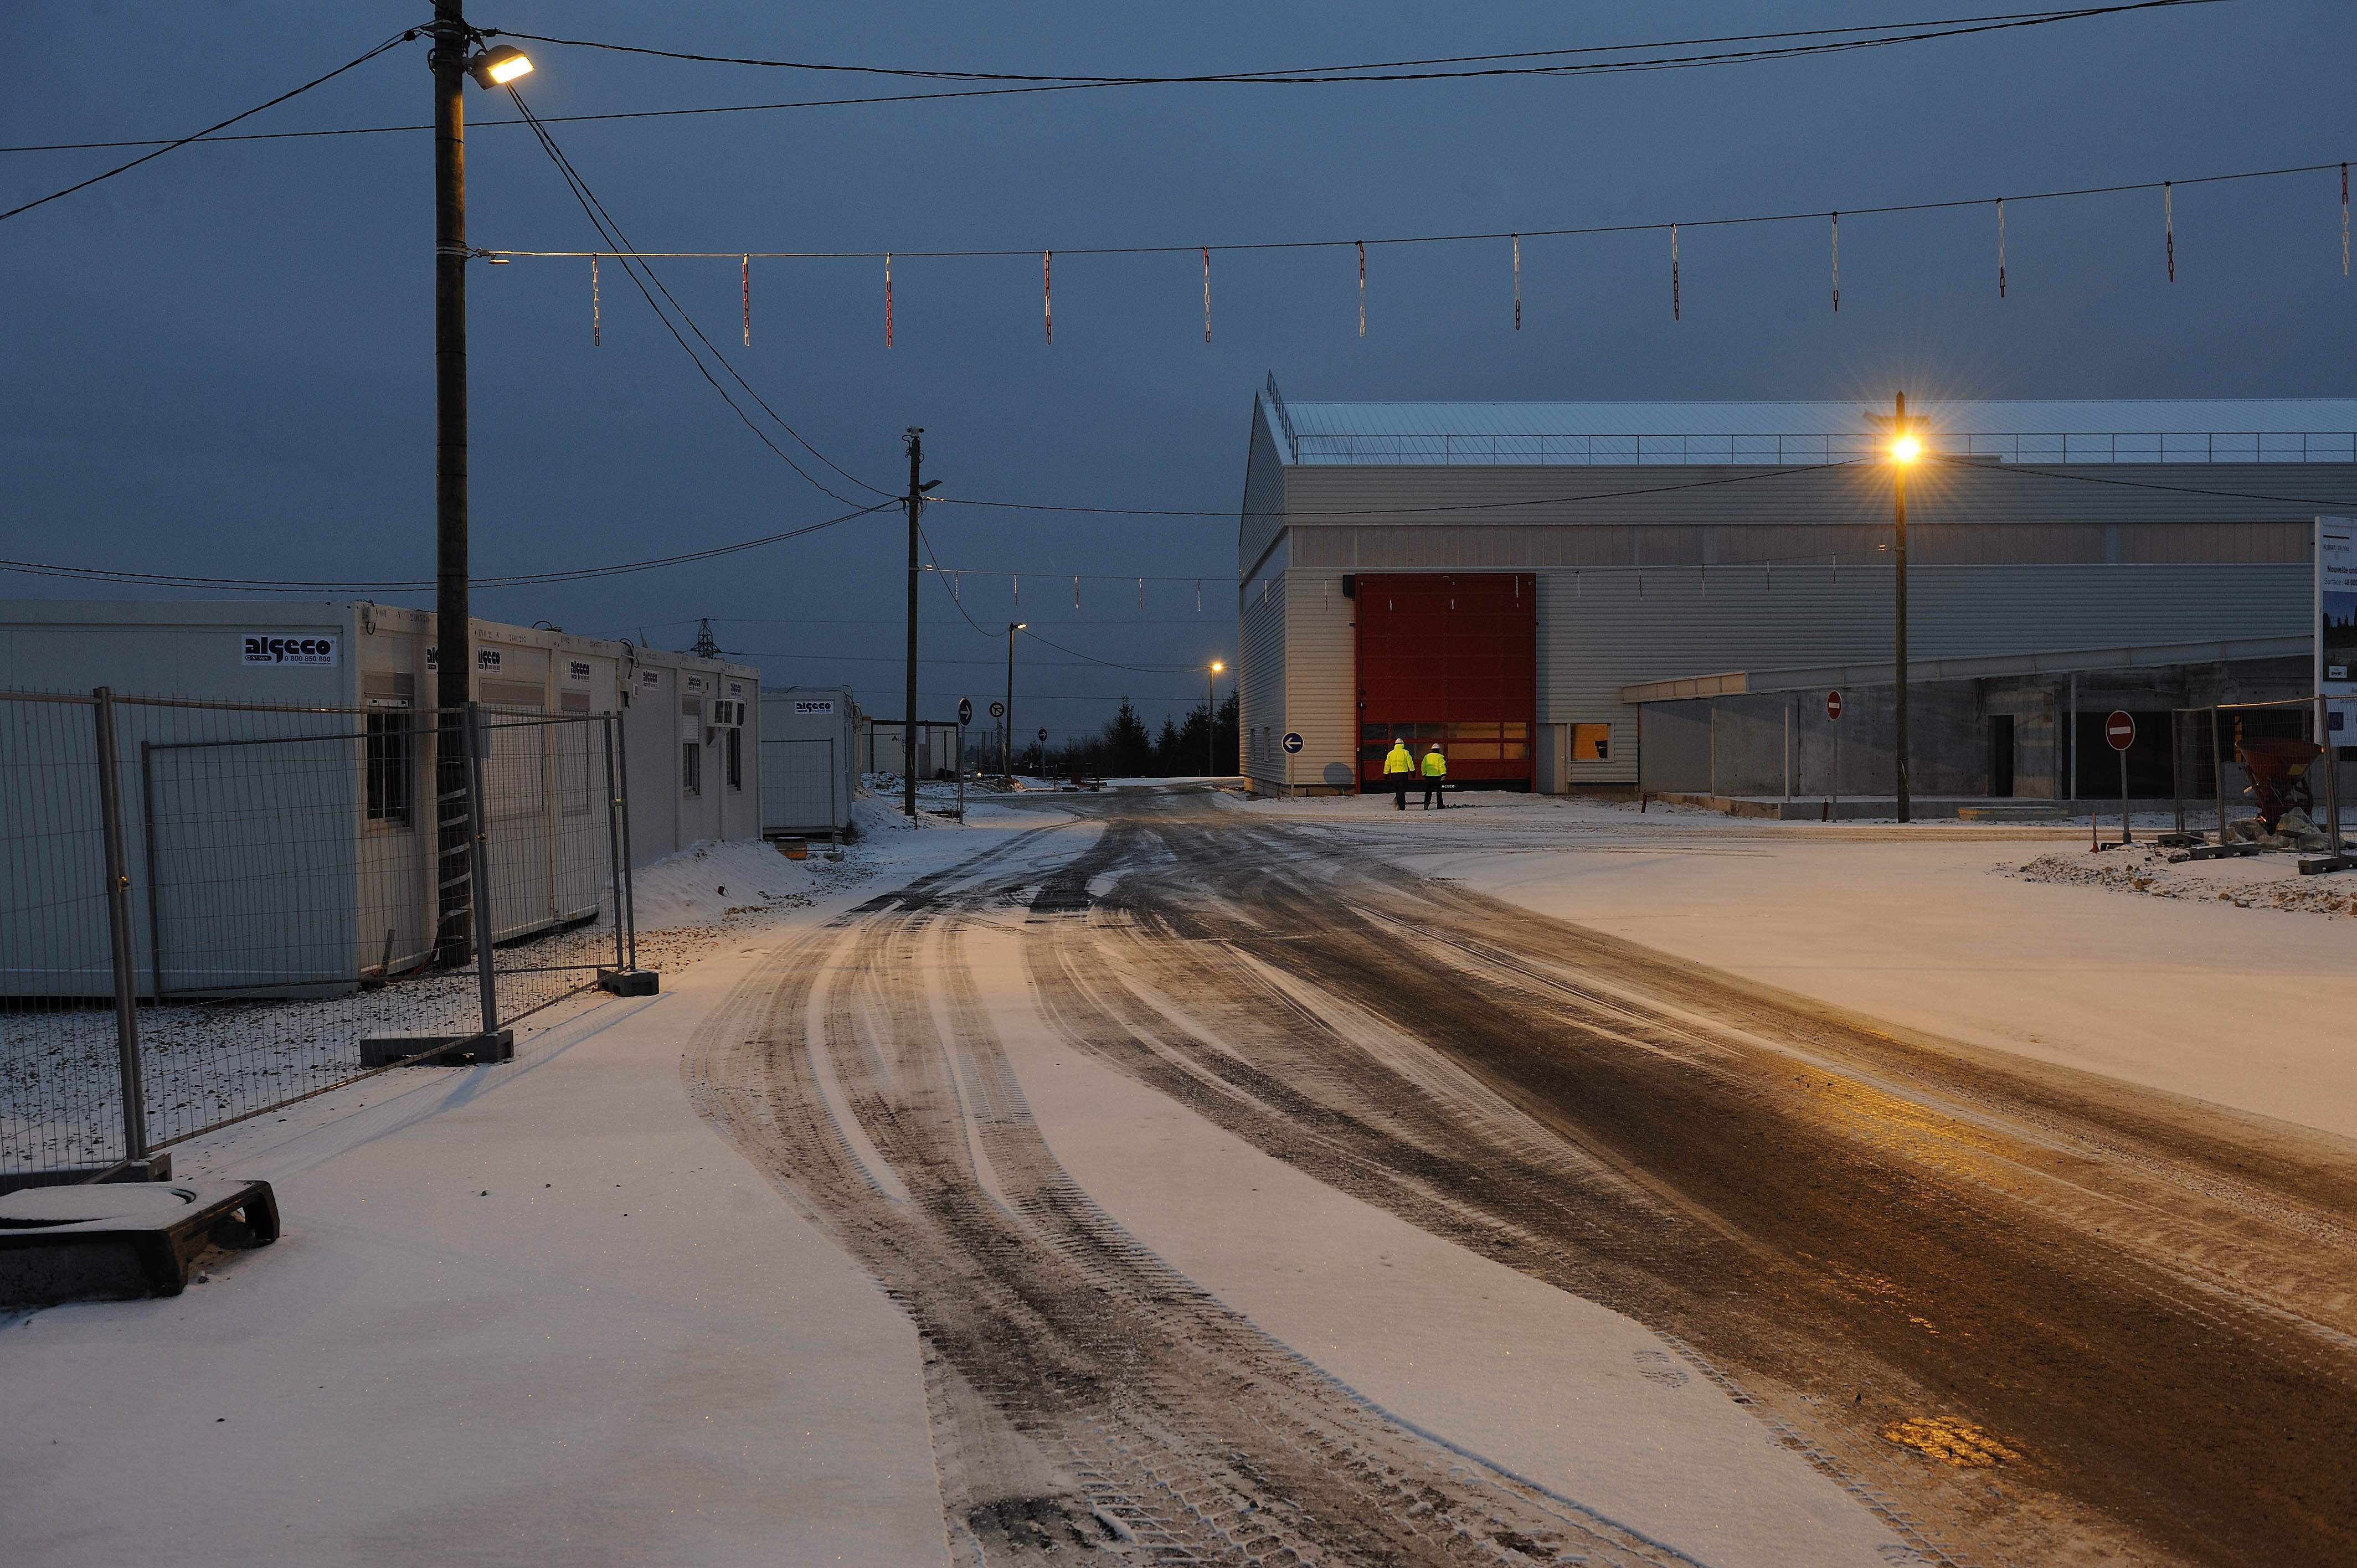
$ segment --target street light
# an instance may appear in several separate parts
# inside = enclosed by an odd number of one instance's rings
[[[1217,674],[1224,670],[1223,662],[1215,660],[1209,664],[1207,674],[1207,777],[1216,776],[1216,723],[1215,682]]]
[[[500,45],[488,49],[468,62],[468,70],[480,87],[487,89],[509,83],[533,70],[533,64],[521,48],[509,45]]]
[[[1896,393],[1894,415],[1867,415],[1869,422],[1889,433],[1888,455],[1893,467],[1895,511],[1894,575],[1895,775],[1897,820],[1902,823],[1911,821],[1911,805],[1908,690],[1909,682],[1906,482],[1907,469],[1923,455],[1922,421],[1908,418],[1904,392]]]
[[[1028,628],[1028,623],[1009,623],[1007,629],[1007,670],[1005,727],[1003,734],[1003,766],[1007,785],[1011,788],[1014,782],[1011,767],[1011,742],[1013,724],[1013,702],[1012,698],[1015,634]]]

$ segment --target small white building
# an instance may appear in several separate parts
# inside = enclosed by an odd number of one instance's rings
[[[761,831],[766,837],[841,834],[849,826],[852,799],[858,784],[861,716],[851,687],[795,687],[763,690],[760,695]]]

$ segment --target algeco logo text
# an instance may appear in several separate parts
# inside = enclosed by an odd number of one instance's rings
[[[333,666],[338,663],[336,638],[330,637],[308,637],[265,634],[249,634],[242,637],[242,664]]]

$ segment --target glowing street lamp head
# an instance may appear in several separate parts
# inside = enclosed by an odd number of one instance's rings
[[[1011,623],[1009,629],[1011,632],[1028,629],[1028,623]]]
[[[1908,464],[1916,460],[1922,451],[1919,438],[1910,435],[1901,435],[1892,442],[1889,449],[1892,459],[1899,464]]]
[[[1221,672],[1225,669],[1222,661],[1213,661],[1210,666],[1210,671],[1214,674]]]
[[[482,88],[488,88],[507,84],[533,71],[533,64],[523,51],[512,45],[500,45],[490,48],[468,63],[468,69]]]

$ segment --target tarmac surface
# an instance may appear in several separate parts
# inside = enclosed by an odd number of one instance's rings
[[[1906,1544],[1900,1562],[2258,1563],[2357,1561],[2357,1149],[2331,1135],[1884,1024],[1539,915],[1387,864],[1380,823],[1313,829],[1175,791],[1053,800],[1060,830],[1019,834],[788,941],[706,1023],[683,1064],[696,1107],[867,1271],[918,1324],[953,1555],[963,1562],[1034,1560],[1084,1547],[1141,1561],[1679,1563],[1694,1559],[1639,1530],[1513,1477],[1482,1473],[1355,1400],[1125,1236],[1060,1166],[1029,1118],[965,948],[979,933],[1017,941],[1036,1006],[1065,1042],[1319,1181],[1487,1259],[1638,1319]],[[1472,848],[1482,825],[1458,818],[1447,836]]]

